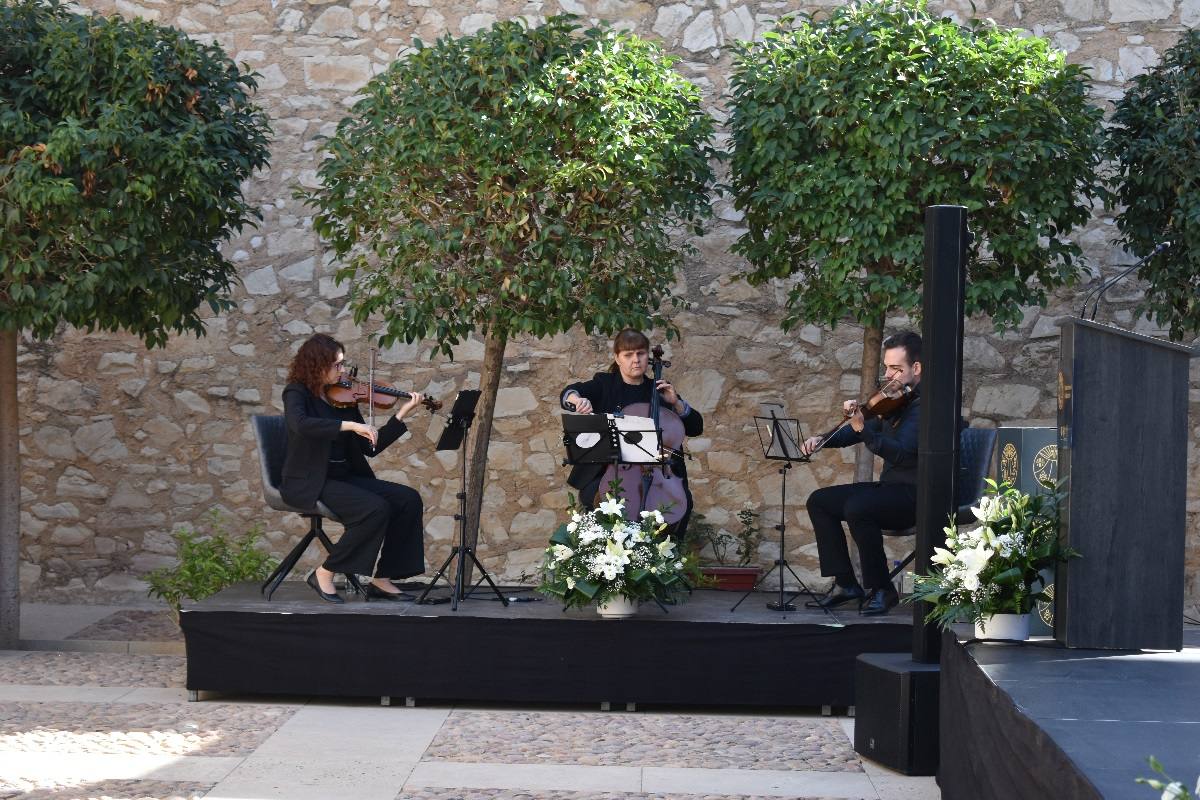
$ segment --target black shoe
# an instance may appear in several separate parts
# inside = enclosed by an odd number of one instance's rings
[[[335,592],[331,593],[324,592],[317,581],[315,576],[315,572],[308,574],[306,582],[318,595],[324,601],[337,604],[341,604],[345,602],[341,596]]]
[[[869,599],[860,607],[860,614],[864,616],[873,616],[886,615],[890,609],[897,605],[899,601],[898,593],[893,589],[881,589],[871,593]]]
[[[372,583],[368,583],[364,589],[364,596],[367,601],[375,599],[394,601],[412,601],[415,599],[413,595],[403,592],[390,593],[385,590],[381,589]]]
[[[865,593],[861,586],[856,583],[848,587],[842,587],[835,582],[824,594],[814,600],[805,603],[805,608],[830,609],[852,601],[859,602],[865,597]]]

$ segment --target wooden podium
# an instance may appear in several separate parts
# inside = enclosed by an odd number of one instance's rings
[[[1069,481],[1059,538],[1083,555],[1059,566],[1055,590],[1055,638],[1067,647],[1122,649],[1182,649],[1183,625],[1186,482],[1187,478],[1189,359],[1195,354],[1190,347],[1071,317],[1062,321],[1058,392],[1058,474]]]

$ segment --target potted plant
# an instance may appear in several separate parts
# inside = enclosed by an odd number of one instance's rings
[[[559,599],[568,607],[581,607],[595,603],[599,614],[606,617],[627,617],[636,612],[637,602],[647,600],[670,602],[689,585],[685,577],[694,567],[694,559],[678,552],[676,544],[666,533],[667,526],[660,511],[642,511],[638,522],[630,522],[624,518],[624,501],[610,495],[595,509],[587,512],[572,507],[570,519],[553,534],[539,570],[539,591]]]
[[[747,591],[755,585],[762,573],[761,567],[750,565],[757,552],[761,531],[757,522],[759,514],[751,509],[744,509],[736,515],[741,526],[736,534],[731,534],[709,522],[703,514],[695,513],[689,525],[688,537],[696,551],[706,547],[717,561],[717,564],[700,564],[699,570],[706,580],[706,585],[722,590],[733,591]],[[737,558],[736,566],[729,563],[729,548],[737,543],[733,550]]]
[[[989,481],[978,508],[971,508],[979,526],[962,531],[953,519],[946,529],[946,548],[935,548],[930,574],[916,576],[913,594],[906,601],[922,600],[933,605],[925,620],[936,622],[944,629],[963,617],[976,624],[976,635],[981,638],[1028,639],[1028,619],[1035,602],[1047,600],[1042,570],[1079,554],[1059,543],[1058,533],[1061,492],[1031,495],[1016,489],[1011,484]]]

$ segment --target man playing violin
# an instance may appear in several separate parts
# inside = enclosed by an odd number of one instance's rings
[[[560,394],[561,405],[566,410],[584,414],[597,413],[616,413],[635,404],[650,402],[652,388],[658,391],[663,412],[678,414],[686,436],[699,436],[703,431],[703,419],[700,413],[688,405],[668,381],[660,380],[655,384],[646,374],[649,363],[650,341],[642,332],[626,328],[615,336],[612,347],[614,360],[607,372],[596,373],[591,380],[569,384]],[[567,483],[580,492],[580,502],[587,508],[594,507],[606,467],[602,464],[577,464],[572,469]],[[693,505],[682,457],[674,453],[669,460],[671,472],[682,479],[687,507],[675,530],[677,537],[685,531]]]
[[[385,449],[408,430],[402,418],[424,401],[422,395],[414,392],[381,429],[366,424],[356,405],[339,409],[326,400],[326,390],[344,377],[344,347],[327,334],[316,334],[302,344],[291,363],[283,396],[288,439],[280,492],[285,502],[303,508],[313,508],[320,499],[344,523],[345,531],[325,560],[306,580],[322,599],[334,603],[344,602],[332,583],[335,572],[372,576],[366,590],[367,599],[412,599],[401,593],[392,580],[424,573],[423,506],[419,492],[409,487],[375,478],[367,460]]]
[[[903,332],[887,337],[882,344],[885,378],[894,386],[911,388],[908,401],[892,413],[866,419],[857,401],[846,401],[847,423],[823,443],[823,447],[845,447],[861,442],[884,462],[878,481],[836,485],[813,491],[806,503],[817,542],[822,575],[835,578],[827,592],[807,606],[829,608],[856,601],[863,616],[885,615],[898,601],[898,595],[889,578],[881,531],[907,529],[915,524],[921,365],[921,337],[913,332]],[[858,548],[862,583],[856,579],[842,525],[845,521]],[[807,456],[822,446],[822,437],[813,437],[803,442],[802,449]]]

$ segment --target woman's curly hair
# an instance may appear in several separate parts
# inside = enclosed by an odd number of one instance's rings
[[[320,333],[312,336],[302,344],[290,364],[287,378],[287,382],[301,382],[317,397],[323,397],[327,372],[337,359],[339,352],[344,353],[345,349],[342,344],[327,334]]]

